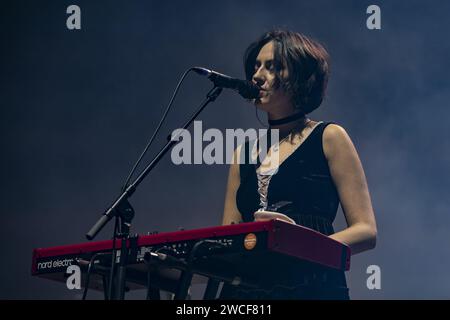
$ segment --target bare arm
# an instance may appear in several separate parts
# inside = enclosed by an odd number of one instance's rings
[[[242,218],[241,214],[237,208],[236,201],[236,192],[239,187],[240,183],[240,178],[239,165],[237,159],[239,159],[240,147],[235,150],[233,157],[233,161],[230,167],[229,172],[226,192],[225,199],[224,211],[223,216],[222,225],[228,225],[233,223],[237,223],[241,222]]]
[[[337,125],[331,124],[326,127],[323,137],[323,147],[328,163],[332,177],[337,189],[342,207],[348,226],[347,228],[330,236],[332,238],[338,241],[349,245],[353,254],[374,248],[376,243],[376,238],[377,232],[375,219],[364,171],[356,150],[350,138],[344,129]]]

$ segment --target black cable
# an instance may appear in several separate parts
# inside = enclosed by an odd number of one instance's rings
[[[180,79],[175,89],[171,99],[158,125],[148,143],[130,172],[122,188],[122,191],[126,190],[131,179],[138,166],[142,160],[144,156],[153,142],[163,123],[170,109],[182,83],[189,72],[193,70],[195,68],[188,68],[190,69],[186,70]]]
[[[86,298],[89,286],[91,272],[92,270],[92,266],[96,257],[100,255],[106,254],[104,253],[95,253],[91,258],[89,263],[85,282],[83,296],[82,295],[82,300],[85,300]]]
[[[257,119],[262,126],[267,129],[268,127],[269,129],[269,126],[263,123],[259,117],[258,110],[258,109],[255,105],[255,114]]]
[[[131,179],[138,166],[141,162],[146,153],[153,142],[169,112],[171,107],[178,92],[180,87],[188,73],[195,68],[190,68],[184,72],[179,81],[177,85],[166,109],[158,125],[146,146],[136,162],[133,167],[124,183],[122,187],[122,193],[126,190]],[[115,223],[113,240],[112,255],[110,272],[110,276],[108,292],[108,300],[112,300],[112,292],[114,272],[115,267],[116,251],[116,237],[118,226],[118,219],[116,219]]]

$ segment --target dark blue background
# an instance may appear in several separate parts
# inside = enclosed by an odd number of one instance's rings
[[[65,285],[30,277],[32,248],[84,242],[84,234],[118,193],[123,180],[157,124],[182,71],[191,66],[200,65],[243,78],[242,55],[247,45],[265,31],[273,27],[283,27],[304,33],[324,43],[332,57],[332,70],[326,102],[311,117],[316,120],[333,120],[345,127],[356,145],[365,168],[378,224],[378,244],[375,250],[354,256],[348,278],[352,298],[450,298],[449,175],[447,170],[450,159],[448,128],[450,91],[448,81],[450,43],[448,39],[450,6],[449,1],[324,1],[73,1],[2,1],[0,25],[1,41],[0,95],[1,113],[1,229],[0,298],[79,298],[80,294],[66,289]],[[132,199],[137,215],[134,221],[134,232],[172,231],[181,226],[188,229],[220,224],[221,219],[228,165],[194,165],[174,166],[167,156],[142,185]],[[232,92],[227,91],[200,116],[204,128],[260,128],[254,108]],[[206,79],[191,75],[183,88],[158,141],[152,149],[153,153],[162,145],[164,137],[190,114],[210,87]],[[82,30],[72,32],[66,28],[66,7],[74,3],[81,7]],[[381,6],[382,29],[373,31],[366,29],[366,9],[371,3]],[[373,264],[379,265],[382,273],[382,290],[368,290],[366,286],[366,267]],[[98,238],[109,239],[112,230],[109,225]],[[345,221],[340,211],[335,226],[343,229]],[[130,297],[141,298],[145,294],[139,291]]]

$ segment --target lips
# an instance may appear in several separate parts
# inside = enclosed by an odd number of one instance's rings
[[[259,91],[259,97],[263,97],[268,95],[268,90],[262,89]]]

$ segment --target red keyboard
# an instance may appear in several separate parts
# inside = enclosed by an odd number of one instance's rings
[[[185,262],[195,243],[207,239],[213,246],[206,245],[204,251],[200,249],[191,269],[198,275],[197,283],[206,277],[215,276],[219,279],[234,279],[239,278],[242,283],[261,283],[263,279],[271,278],[277,282],[280,273],[276,266],[282,261],[301,272],[306,265],[345,271],[350,269],[350,251],[349,247],[309,228],[277,220],[245,223],[147,235],[128,240],[127,244],[130,252],[127,271],[127,285],[130,289],[146,287],[147,273],[151,269],[155,286],[174,293],[181,270],[174,261]],[[94,275],[90,286],[100,290],[103,285],[102,280],[107,273],[111,260],[112,240],[108,240],[45,248],[34,249],[32,260],[32,275],[65,282],[67,277],[66,271],[68,266],[76,264],[84,268],[94,254],[100,254],[95,261]],[[151,252],[163,253],[174,258],[171,263],[158,262],[149,270],[148,258]],[[121,242],[117,239],[116,248],[120,248]]]

